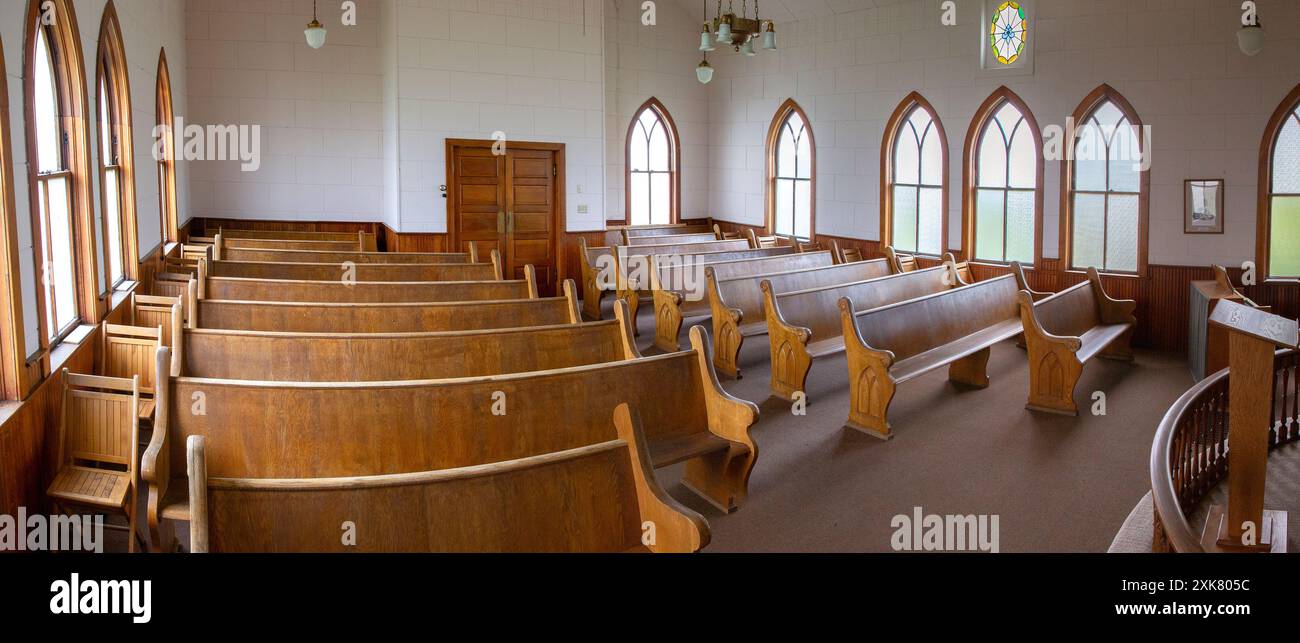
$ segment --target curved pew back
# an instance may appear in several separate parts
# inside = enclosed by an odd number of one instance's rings
[[[362,250],[374,251],[376,247],[376,235],[365,231],[349,232],[332,232],[289,230],[283,231],[271,230],[234,229],[222,227],[217,230],[223,239],[254,239],[300,241],[323,241],[358,242]]]
[[[226,248],[217,259],[237,261],[286,263],[287,262],[341,264],[345,262],[360,264],[391,263],[413,263],[420,264],[443,263],[477,263],[476,253],[417,253],[287,250],[244,248]]]
[[[632,247],[656,245],[665,245],[710,242],[719,240],[715,233],[710,232],[651,236],[631,236],[626,238],[623,245]]]
[[[209,264],[208,275],[212,277],[229,277],[318,281],[339,280],[348,275],[361,282],[478,281],[499,279],[497,266],[489,263],[395,264],[373,264],[348,262],[332,263],[289,263],[222,261],[216,261]]]
[[[380,381],[469,377],[546,370],[640,358],[619,306],[620,319],[600,322],[502,329],[424,333],[365,333],[337,334],[291,333],[197,329],[181,331],[173,353],[172,374],[194,377],[275,381]]]
[[[578,323],[577,303],[571,280],[565,280],[563,297],[466,302],[404,303],[335,303],[199,300],[192,307],[192,323],[194,328],[295,332],[341,333],[394,332],[423,332],[503,328],[572,323]]]
[[[376,282],[314,281],[220,277],[199,278],[199,298],[239,301],[375,303],[473,301],[537,298],[537,289],[532,265],[525,266],[526,280],[514,280],[419,282]]]
[[[221,247],[222,256],[228,249],[241,248],[294,250],[329,251],[343,251],[360,252],[364,251],[358,241],[319,241],[297,240],[254,239],[228,238],[218,235],[216,238]]]
[[[1059,336],[1079,336],[1102,323],[1098,311],[1098,305],[1091,283],[1086,280],[1039,301],[1034,307],[1034,313],[1039,323],[1046,332]]]
[[[958,340],[984,329],[1007,323],[1019,326],[1018,286],[1013,275],[1003,275],[995,278],[913,299],[853,313],[858,334],[868,347],[892,352],[897,360],[902,360]]]

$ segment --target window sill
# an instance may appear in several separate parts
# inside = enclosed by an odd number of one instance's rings
[[[1261,285],[1278,286],[1295,286],[1300,285],[1300,278],[1266,278]]]
[[[1002,263],[1000,262],[985,260],[969,260],[968,263],[972,265],[997,268],[1010,269],[1011,267],[1011,262]],[[1021,268],[1027,272],[1031,272],[1036,270],[1036,265],[1021,263]]]
[[[1139,279],[1144,278],[1145,275],[1138,273],[1119,273],[1100,271],[1099,269],[1098,274],[1102,277],[1125,278]],[[1087,270],[1071,269],[1063,271],[1069,274],[1087,275]]]

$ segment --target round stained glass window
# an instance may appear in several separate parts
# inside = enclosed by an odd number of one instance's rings
[[[1006,65],[1014,63],[1024,51],[1028,35],[1028,20],[1022,7],[1016,2],[1007,1],[1000,4],[993,16],[990,26],[990,45],[993,53],[999,63]]]

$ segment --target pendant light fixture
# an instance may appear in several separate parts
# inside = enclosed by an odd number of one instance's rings
[[[316,0],[313,0],[313,18],[304,31],[307,43],[312,49],[320,49],[325,43],[327,31],[317,19],[317,11]]]
[[[723,0],[716,0],[715,16],[712,20],[708,19],[707,4],[708,0],[704,0],[704,25],[700,37],[699,50],[705,52],[715,50],[715,44],[731,46],[733,50],[747,57],[756,55],[758,47],[773,52],[777,47],[774,21],[761,18],[759,8],[758,0],[754,0],[754,9],[751,17],[748,7],[749,0],[742,0],[742,8],[738,14],[734,8],[734,0],[726,0],[727,8],[722,7]]]

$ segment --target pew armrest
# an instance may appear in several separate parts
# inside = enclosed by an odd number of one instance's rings
[[[1051,296],[1052,292],[1038,291],[1031,288],[1029,284],[1022,265],[1018,262],[1012,261],[1011,266],[1012,272],[1016,280],[1018,289],[1025,292],[1029,293],[1033,301],[1038,301],[1047,297]]]
[[[769,281],[765,279],[760,282],[760,286],[763,292],[766,320],[769,326],[769,335],[775,338],[780,335],[788,335],[797,341],[801,345],[806,346],[812,337],[812,331],[808,328],[791,324],[785,320],[776,302],[776,295]]]
[[[698,551],[708,544],[710,537],[708,522],[701,515],[686,507],[666,493],[656,480],[639,415],[623,402],[615,410],[613,418],[619,438],[627,443],[630,456],[644,538],[647,523],[653,527],[654,539],[643,543],[655,553],[692,553]]]
[[[1081,338],[1074,336],[1058,336],[1047,331],[1041,324],[1037,318],[1035,310],[1035,303],[1029,291],[1021,291],[1018,295],[1018,301],[1027,344],[1037,342],[1052,347],[1058,347],[1066,349],[1071,353],[1076,353],[1083,347]]]
[[[749,433],[749,428],[759,420],[759,408],[751,402],[735,397],[722,388],[716,374],[711,357],[711,347],[703,326],[697,325],[691,328],[689,332],[690,343],[696,355],[706,399],[710,432],[733,442],[745,445],[756,456],[757,448]]]
[[[191,553],[205,553],[209,552],[208,534],[207,495],[207,479],[205,449],[205,442],[203,436],[190,436],[187,441],[187,472],[188,476],[190,516],[189,523]]]
[[[1136,300],[1121,300],[1112,298],[1106,293],[1098,272],[1095,268],[1090,267],[1087,274],[1098,306],[1099,317],[1104,324],[1122,324],[1126,323],[1135,324],[1136,320],[1134,313],[1136,309]]]
[[[846,352],[850,353],[850,359],[860,358],[877,367],[883,372],[887,373],[896,361],[896,354],[889,350],[872,348],[862,335],[856,323],[856,311],[850,299],[846,297],[841,297],[838,302],[841,318],[843,335],[845,339]]]

